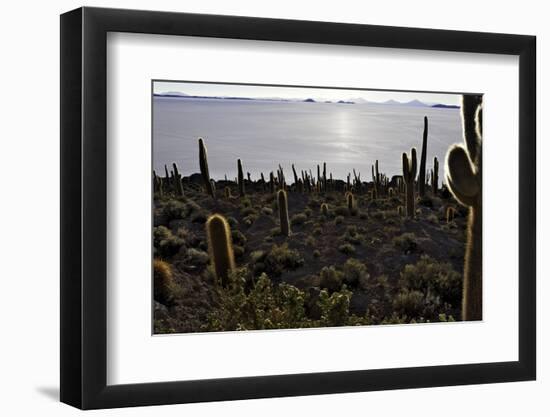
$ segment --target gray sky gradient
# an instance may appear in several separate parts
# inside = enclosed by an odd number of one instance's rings
[[[460,94],[452,94],[385,91],[359,90],[308,88],[285,87],[254,85],[217,84],[186,82],[174,82],[154,81],[153,90],[155,94],[178,92],[190,95],[203,96],[262,98],[303,99],[311,98],[317,101],[330,101],[363,99],[375,102],[383,102],[391,99],[401,102],[407,102],[413,100],[418,100],[428,104],[440,103],[450,105],[460,105]]]

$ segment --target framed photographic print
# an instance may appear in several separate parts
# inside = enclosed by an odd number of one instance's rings
[[[82,8],[61,15],[61,222],[61,401],[85,409],[531,380],[536,376],[535,258],[536,236],[535,153],[535,38],[531,36],[144,11]]]

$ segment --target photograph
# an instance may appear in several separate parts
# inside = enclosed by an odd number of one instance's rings
[[[153,334],[163,334],[450,322],[482,320],[482,269],[481,166],[482,94],[470,94],[232,84],[154,80],[152,84],[153,213],[152,250]]]

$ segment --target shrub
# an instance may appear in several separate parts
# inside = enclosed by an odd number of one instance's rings
[[[187,250],[186,255],[186,261],[190,264],[196,266],[202,266],[200,267],[207,265],[209,261],[209,256],[207,252],[198,249],[192,248],[191,248]]]
[[[339,251],[347,255],[350,255],[355,254],[356,251],[354,246],[348,243],[347,243],[340,245],[338,248]]]
[[[237,245],[243,246],[246,244],[247,240],[246,236],[241,232],[238,230],[234,230],[231,232],[232,242]]]
[[[240,210],[240,214],[242,217],[246,217],[250,215],[257,215],[257,211],[253,208],[249,206],[245,206],[244,208]]]
[[[363,289],[366,289],[369,276],[366,266],[358,260],[351,258],[346,261],[343,267],[343,279],[345,283],[351,287],[359,287]]]
[[[240,268],[230,276],[230,283],[227,288],[219,288],[219,304],[208,317],[208,322],[203,328],[210,331],[249,330],[310,327],[313,323],[306,317],[304,303],[306,297],[304,293],[294,286],[284,283],[274,286],[266,273],[260,276],[251,290],[247,293],[244,285],[248,280],[246,270]]]
[[[355,245],[359,245],[361,242],[361,237],[356,226],[348,226],[343,237],[344,241]]]
[[[195,211],[191,213],[191,218],[190,216],[191,222],[198,223],[205,223],[208,217],[206,211],[202,210],[198,211]]]
[[[462,275],[452,269],[451,264],[437,261],[427,256],[422,256],[415,265],[410,264],[405,266],[404,270],[401,273],[401,284],[412,290],[420,291],[426,294],[430,293],[440,297],[442,301],[450,304],[456,307],[460,306],[462,298]]]
[[[318,303],[321,310],[321,322],[326,326],[341,326],[347,324],[349,319],[349,307],[352,293],[344,288],[339,292],[334,292],[329,296],[326,290],[321,290]]]
[[[404,233],[401,235],[393,238],[394,245],[400,249],[405,253],[410,253],[416,250],[418,246],[417,242],[416,237],[413,233]]]
[[[179,252],[180,248],[185,245],[185,240],[178,236],[173,235],[171,231],[167,228],[163,226],[159,226],[154,228],[153,233],[153,243],[155,248],[158,255],[162,257],[167,258],[172,256]]]
[[[306,214],[300,213],[292,216],[290,221],[292,226],[296,225],[300,225],[306,222],[307,218]]]
[[[340,215],[338,216],[334,219],[334,223],[337,225],[342,224],[344,220],[344,217]]]
[[[320,272],[320,286],[332,292],[340,290],[343,282],[344,275],[333,266],[323,267]]]
[[[411,291],[406,290],[399,293],[395,298],[393,303],[393,307],[396,312],[401,315],[405,315],[410,318],[418,317],[422,315],[424,311],[424,295],[420,292],[415,290]]]
[[[261,209],[261,213],[265,215],[267,215],[269,216],[273,214],[273,209],[269,207],[264,207]]]
[[[269,252],[260,251],[254,252],[255,254],[252,262],[254,264],[253,269],[256,274],[266,273],[274,277],[279,276],[286,270],[293,270],[303,265],[304,261],[298,251],[288,248],[288,244],[273,245]]]
[[[319,258],[321,255],[320,251],[316,249],[316,250],[313,251],[312,254],[314,258]]]
[[[188,213],[189,213],[188,206],[179,200],[172,199],[168,201],[165,204],[162,209],[162,214],[166,217],[168,221],[179,219],[183,219],[187,217]]]

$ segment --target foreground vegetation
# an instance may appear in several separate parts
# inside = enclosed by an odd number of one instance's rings
[[[354,169],[345,180],[333,179],[325,164],[317,165],[317,174],[292,168],[293,180],[288,182],[282,168],[256,179],[245,173],[243,161],[237,160],[237,177],[233,180],[214,181],[209,177],[206,144],[199,138],[200,173],[182,178],[176,164],[161,177],[154,172],[154,332],[161,333],[296,328],[469,320],[481,318],[481,256],[480,129],[474,132],[475,123],[465,123],[466,147],[454,146],[448,156],[450,190],[439,184],[439,163],[436,157],[429,171],[426,163],[427,123],[426,118],[418,173],[416,149],[402,155],[404,173],[389,178],[379,171],[378,160],[372,167],[372,181],[366,183]],[[476,97],[462,107],[465,120],[481,117],[480,103]]]

